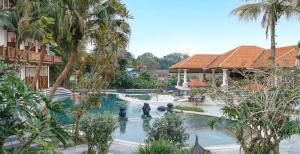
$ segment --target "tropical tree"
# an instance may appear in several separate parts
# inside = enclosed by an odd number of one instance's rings
[[[140,63],[144,68],[145,66],[146,70],[152,70],[159,69],[160,67],[159,60],[160,59],[151,53],[145,53],[137,57],[137,59],[138,63]]]
[[[232,14],[237,15],[238,15],[240,19],[248,21],[255,20],[256,20],[261,17],[262,19],[261,21],[262,27],[266,29],[266,37],[268,37],[270,32],[271,44],[271,51],[269,59],[274,63],[275,62],[276,46],[276,26],[281,18],[283,16],[287,16],[285,17],[289,18],[296,14],[299,15],[300,5],[300,1],[298,0],[258,0],[260,1],[254,0],[245,0],[246,2],[247,3],[237,8],[232,11]]]
[[[188,56],[187,54],[177,53],[173,53],[169,54],[165,56],[164,57],[159,59],[160,67],[163,69],[169,69],[169,67],[189,57]]]
[[[55,9],[54,14],[56,20],[56,24],[55,28],[56,34],[58,40],[65,40],[71,43],[71,51],[66,65],[61,73],[53,85],[50,95],[53,95],[57,88],[61,85],[62,81],[66,78],[78,54],[78,47],[80,43],[82,43],[83,38],[90,39],[96,43],[94,44],[98,44],[99,40],[94,41],[96,37],[100,38],[103,33],[99,33],[99,29],[102,29],[104,31],[110,31],[112,26],[112,24],[119,25],[121,29],[125,27],[125,24],[118,22],[116,16],[121,20],[118,21],[123,21],[129,17],[128,12],[124,4],[123,4],[118,0],[110,0],[106,1],[102,0],[88,0],[84,1],[70,0],[66,1],[54,0],[55,1],[54,5]],[[115,43],[123,40],[119,39],[119,40],[108,39],[109,42],[115,41]],[[110,22],[112,18],[117,22]]]
[[[69,135],[62,127],[58,122],[55,116],[45,114],[44,111],[46,109],[51,111],[62,112],[62,107],[57,103],[52,103],[50,99],[43,94],[32,90],[29,85],[28,85],[17,77],[15,72],[9,68],[5,67],[3,63],[0,63],[0,109],[0,150],[2,154],[2,152],[5,139],[10,136],[16,135],[21,144],[17,149],[17,153],[22,153],[26,149],[32,144],[35,143],[48,150],[54,150],[54,145],[58,143],[63,143],[65,144],[69,136]]]
[[[300,80],[299,79],[299,70],[289,70],[277,68],[268,68],[272,70],[277,69],[276,74],[272,71],[266,70],[253,70],[254,74],[249,74],[245,73],[242,75],[246,78],[241,81],[233,81],[231,85],[225,90],[218,87],[213,87],[211,92],[209,94],[215,99],[219,99],[225,102],[225,105],[222,110],[224,115],[230,119],[231,129],[241,146],[245,154],[262,153],[270,154],[269,153],[279,154],[279,146],[282,140],[289,138],[293,135],[300,135],[300,122],[298,118],[294,118],[294,116],[298,115],[299,109],[298,110],[300,96],[299,87]],[[273,84],[274,76],[278,78],[277,84]],[[208,86],[205,90],[209,90]],[[201,94],[203,94],[203,88]]]

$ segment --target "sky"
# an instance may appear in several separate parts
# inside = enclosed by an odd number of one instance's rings
[[[128,50],[136,56],[140,55],[146,52],[150,52],[159,57],[175,52],[185,53],[190,55],[197,54],[216,54],[225,52],[242,45],[254,45],[266,48],[269,48],[270,40],[266,40],[265,30],[261,25],[260,21],[254,22],[239,21],[238,17],[230,14],[232,10],[242,4],[241,0],[123,0],[133,17],[129,22],[132,30]],[[300,39],[300,21],[296,18],[288,19],[283,18],[277,26],[277,46],[284,46],[296,44]]]

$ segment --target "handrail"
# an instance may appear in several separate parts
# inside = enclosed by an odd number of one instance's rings
[[[32,51],[26,51],[18,49],[12,47],[8,47],[0,46],[0,59],[3,59],[9,62],[10,62],[14,61],[16,57],[19,58],[20,58],[21,62],[23,61],[33,63],[38,63],[40,60],[41,53],[39,53]],[[62,62],[62,58],[59,56],[57,56],[45,55],[44,63],[47,64],[51,64],[51,65],[55,64],[60,63]]]

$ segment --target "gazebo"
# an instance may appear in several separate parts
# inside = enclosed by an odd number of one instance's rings
[[[228,86],[228,77],[230,73],[237,71],[250,71],[253,69],[257,69],[267,67],[268,64],[270,64],[270,60],[268,59],[270,54],[270,50],[266,49],[256,46],[240,46],[229,51],[219,55],[199,54],[190,57],[170,67],[169,72],[178,74],[177,84],[177,88],[182,89],[188,89],[188,84],[187,73],[202,73],[204,81],[205,79],[206,73],[211,73],[212,77],[212,84],[215,84],[215,73],[218,72],[222,73],[222,86],[224,87]],[[275,58],[275,64],[281,67],[286,68],[299,67],[299,61],[297,60],[298,50],[293,46],[288,46],[284,47],[277,48]],[[183,70],[183,82],[181,85],[181,73]]]
[[[197,54],[186,59],[170,67],[170,73],[177,73],[178,75],[177,83],[177,87],[188,88],[187,75],[187,73],[202,73],[203,75],[203,79],[205,79],[205,73],[207,73],[211,70],[208,69],[210,64],[219,56],[217,55],[201,54]],[[181,85],[181,72],[183,72],[183,82]]]

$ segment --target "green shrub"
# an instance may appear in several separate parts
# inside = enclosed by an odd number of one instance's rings
[[[150,129],[148,133],[148,139],[145,141],[150,142],[160,140],[167,140],[172,142],[173,144],[181,146],[184,146],[185,141],[189,138],[189,136],[186,132],[185,134],[185,129],[183,125],[183,121],[180,115],[175,113],[167,113],[160,119],[156,119]]]
[[[17,136],[20,142],[18,147],[16,149],[12,149],[17,153],[23,153],[34,143],[45,150],[49,151],[53,151],[56,145],[62,143],[65,145],[70,138],[69,133],[59,124],[57,119],[54,115],[50,114],[45,114],[45,111],[62,113],[63,112],[61,104],[52,102],[50,98],[46,96],[42,93],[38,91],[34,91],[31,86],[27,84],[17,76],[16,72],[11,68],[7,68],[5,64],[0,61],[0,129],[0,153],[4,153],[3,150],[3,146],[7,138],[14,135]]]
[[[174,108],[178,110],[190,111],[197,112],[204,112],[204,110],[203,109],[199,107],[187,106],[175,106]]]
[[[187,149],[183,149],[179,148],[171,142],[170,141],[162,140],[158,140],[156,141],[150,142],[144,146],[140,146],[137,151],[136,154],[187,154],[191,152]]]
[[[116,121],[111,115],[107,114],[88,114],[84,116],[80,122],[80,128],[86,135],[87,142],[88,146],[88,153],[93,153],[95,148],[100,154],[105,153],[108,151],[109,147],[112,142],[112,134],[113,132],[116,128]]]

